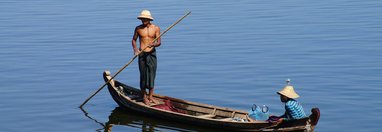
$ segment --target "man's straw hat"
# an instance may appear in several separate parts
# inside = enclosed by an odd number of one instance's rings
[[[150,21],[154,20],[152,16],[151,15],[150,11],[148,10],[142,10],[141,14],[136,18],[139,19],[143,19],[144,18],[152,20]]]
[[[288,85],[286,86],[281,90],[277,92],[277,93],[285,96],[289,98],[298,98],[299,96],[294,90],[293,86],[292,86],[289,84],[290,80],[288,79],[287,81]]]

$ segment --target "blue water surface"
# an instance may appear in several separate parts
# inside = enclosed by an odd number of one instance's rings
[[[1,131],[13,132],[20,131],[104,131],[103,126],[115,112],[118,105],[113,101],[105,88],[84,106],[88,114],[85,114],[77,107],[103,84],[102,73],[106,69],[115,73],[133,57],[131,42],[134,28],[142,22],[136,19],[142,9],[150,9],[155,20],[153,22],[164,30],[188,11],[192,13],[162,37],[162,45],[157,49],[158,59],[158,68],[156,84],[156,93],[198,102],[244,110],[250,109],[253,104],[267,104],[272,114],[280,115],[285,111],[276,92],[284,87],[286,78],[291,79],[297,93],[301,96],[298,100],[304,106],[306,114],[310,114],[310,108],[319,107],[322,115],[315,131],[355,131],[380,131],[382,102],[379,98],[382,94],[382,1],[348,0],[322,1],[306,1],[302,0],[284,1],[253,0],[187,1],[154,0],[135,1],[109,0],[105,1],[95,0],[82,1],[66,0],[0,0],[0,122]],[[114,125],[112,131],[211,131],[206,128],[197,128],[188,125],[154,119],[130,113],[124,113],[127,119],[131,119],[124,125]],[[139,75],[136,60],[115,78],[135,87],[139,87]]]

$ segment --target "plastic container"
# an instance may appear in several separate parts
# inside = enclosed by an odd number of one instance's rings
[[[264,121],[268,119],[269,117],[269,111],[268,107],[264,105],[262,106],[258,106],[255,104],[254,103],[252,107],[250,111],[249,109],[249,117],[255,120]]]

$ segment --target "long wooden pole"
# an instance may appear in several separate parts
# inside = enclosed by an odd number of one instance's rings
[[[82,103],[79,107],[81,108],[93,97],[100,91],[115,77],[123,70],[129,65],[133,62],[133,60],[139,56],[142,52],[137,53],[139,54],[134,55],[134,57],[126,64],[114,75],[105,83],[94,93]],[[177,24],[186,17],[190,14],[191,14],[190,10],[189,12],[185,14],[185,15],[180,18],[174,23],[170,26],[158,36],[151,42],[153,43],[169,30]],[[147,46],[140,51],[143,51],[150,46]]]

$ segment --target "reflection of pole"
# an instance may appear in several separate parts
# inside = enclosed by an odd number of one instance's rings
[[[81,106],[80,108],[82,112],[83,112],[86,117],[94,121],[98,124],[99,124],[104,128],[98,129],[95,131],[100,131],[100,130],[105,128],[105,125],[104,124],[89,116],[86,110],[84,110]]]
[[[142,132],[153,132],[155,129],[153,125],[149,123],[145,122],[142,122]]]

